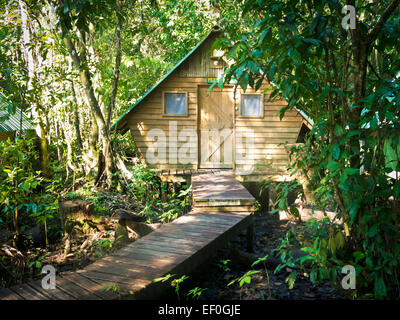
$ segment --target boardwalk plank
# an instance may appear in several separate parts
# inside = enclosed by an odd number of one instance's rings
[[[113,258],[125,259],[137,262],[137,263],[151,265],[155,265],[156,268],[165,266],[166,265],[170,264],[176,261],[177,260],[173,257],[160,257],[155,255],[151,255],[140,253],[134,252],[136,251],[130,252],[131,251],[125,252],[121,252],[121,250],[118,250],[108,257],[104,258],[105,259],[115,259]]]
[[[211,175],[209,174],[196,175],[192,176],[193,200],[197,201],[201,199],[216,200],[255,200],[253,196],[237,181],[232,173],[220,173]]]
[[[207,242],[208,241],[195,242],[184,239],[178,238],[163,237],[165,236],[161,237],[149,239],[147,241],[148,244],[155,245],[162,247],[168,247],[176,249],[180,249],[184,251],[185,252],[189,252],[189,253],[194,250],[196,250],[204,246]]]
[[[24,300],[23,298],[14,292],[7,288],[1,288],[0,291],[0,300]]]
[[[92,264],[84,269],[86,271],[92,271],[113,274],[118,275],[122,275],[125,277],[130,278],[141,279],[145,280],[152,279],[158,275],[159,271],[153,273],[152,270],[147,268],[119,263],[118,264],[114,262],[101,260],[96,265]]]
[[[76,299],[83,300],[101,300],[101,298],[93,293],[77,285],[73,282],[63,278],[64,279],[57,279],[57,287],[62,290]]]
[[[142,249],[155,250],[169,253],[173,253],[183,255],[185,255],[193,253],[196,249],[192,247],[193,248],[185,247],[179,247],[167,245],[161,245],[158,243],[147,241],[146,243],[142,243],[135,247]]]
[[[177,225],[173,225],[167,226],[164,230],[165,232],[172,231],[176,231],[183,230],[181,231],[191,232],[194,234],[201,234],[205,232],[214,233],[214,234],[218,234],[222,232],[227,228],[224,226],[213,225],[211,224],[207,226],[194,224],[184,224],[180,225],[176,224]]]
[[[52,300],[75,300],[77,299],[72,296],[67,294],[58,288],[52,289],[43,289],[42,287],[41,280],[36,280],[38,281],[29,282],[28,285],[45,296]],[[56,281],[57,283],[57,278]]]
[[[165,269],[167,269],[174,260],[169,260],[165,262],[161,261],[162,262],[158,261],[158,263],[156,267],[151,265],[149,265],[149,260],[144,260],[134,259],[126,257],[114,256],[110,256],[103,259],[101,260],[105,261],[108,261],[119,265],[124,266],[127,268],[132,267],[137,268],[141,268],[145,267],[145,269],[149,271],[149,273],[153,274],[157,274],[161,272]]]
[[[115,299],[116,295],[110,292],[106,292],[102,290],[105,286],[112,284],[113,283],[107,282],[103,282],[95,281],[91,280],[84,276],[76,272],[67,272],[69,273],[64,273],[62,274],[62,278],[73,283],[73,284],[77,285],[82,288],[103,299]]]
[[[123,249],[119,251],[122,255],[124,254],[129,257],[132,253],[143,254],[144,254],[155,257],[165,257],[178,258],[184,256],[183,254],[177,253],[166,252],[157,250],[142,248],[138,246],[133,247],[135,248],[131,248],[128,250],[123,250]]]
[[[170,232],[164,234],[160,234],[160,236],[167,238],[176,239],[181,239],[184,241],[189,241],[197,243],[200,242],[206,242],[210,241],[210,240],[209,236],[208,236],[203,233],[198,233],[194,234],[191,232],[184,232],[184,231],[180,233]]]
[[[131,279],[124,276],[94,271],[90,271],[80,270],[78,273],[90,279],[98,280],[103,281],[114,284],[118,284],[122,291],[133,292],[137,290],[141,289],[152,282],[152,280],[135,279]]]
[[[49,300],[49,298],[31,287],[27,284],[21,284],[23,285],[18,285],[10,288],[12,291],[16,293],[22,297],[26,300]]]
[[[146,237],[146,242],[158,242],[163,243],[163,241],[176,241],[176,242],[189,247],[193,246],[197,246],[200,243],[207,242],[209,239],[201,237],[186,239],[182,237],[179,237],[178,239],[182,240],[180,241],[176,240],[177,238],[173,237],[172,238],[170,233],[154,233]]]
[[[205,211],[212,211],[210,210],[217,212],[254,212],[256,207],[252,206],[209,206],[207,207],[194,207],[192,211],[192,212],[197,213],[201,213]]]
[[[209,215],[207,215],[199,213],[200,214],[191,214],[186,216],[182,216],[177,223],[171,225],[178,225],[187,224],[191,225],[193,224],[197,226],[209,226],[211,225],[222,228],[225,226],[229,226],[241,220],[242,219],[241,217],[233,216],[229,217],[227,216],[221,217]]]

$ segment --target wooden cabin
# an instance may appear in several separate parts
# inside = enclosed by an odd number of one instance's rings
[[[302,129],[310,125],[309,120],[297,111],[288,111],[281,121],[277,113],[287,102],[283,100],[269,102],[268,85],[266,81],[256,93],[250,86],[245,92],[235,83],[227,85],[221,90],[216,86],[209,92],[210,85],[220,78],[228,64],[221,52],[212,49],[213,43],[220,34],[219,30],[213,30],[166,75],[112,125],[115,129],[123,133],[129,130],[142,156],[142,162],[153,168],[163,169],[170,173],[192,173],[199,170],[232,169],[238,176],[250,178],[263,176],[274,177],[278,179],[287,174],[288,155],[284,146],[278,145],[285,142],[292,144],[297,142]]]
[[[16,108],[14,113],[10,112],[12,108],[10,103],[6,97],[0,91],[0,141],[5,141],[9,138],[14,141],[16,135],[16,131],[20,131],[22,125],[22,131],[35,130],[35,124],[18,108]]]

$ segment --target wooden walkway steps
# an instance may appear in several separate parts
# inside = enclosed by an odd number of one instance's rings
[[[8,288],[0,289],[0,299],[13,300],[104,300],[121,298],[146,299],[154,299],[168,287],[170,283],[153,282],[154,279],[168,274],[187,275],[199,265],[212,256],[229,241],[244,229],[248,229],[248,239],[251,243],[253,218],[252,211],[243,210],[242,206],[250,209],[254,204],[254,200],[244,187],[234,179],[233,175],[225,174],[216,174],[211,177],[193,178],[194,200],[194,209],[205,208],[182,216],[170,223],[165,225],[108,256],[95,262],[79,271],[62,273],[56,276],[56,289],[50,290],[43,289],[39,280]],[[103,289],[108,286],[114,286],[117,291],[107,291]],[[221,208],[230,209],[222,212]]]
[[[231,172],[222,172],[206,174],[201,174],[193,175],[192,178],[193,198],[194,212],[202,212],[212,210],[217,212],[254,211],[255,198],[244,188],[242,184],[237,181]]]

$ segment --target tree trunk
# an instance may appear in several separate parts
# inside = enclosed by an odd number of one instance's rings
[[[81,152],[82,154],[83,152],[83,145],[81,136],[79,118],[78,107],[78,103],[74,86],[74,84],[75,83],[71,82],[71,88],[73,96],[74,102],[73,106],[74,118],[74,124],[77,142],[79,148]]]
[[[117,14],[117,24],[115,30],[115,40],[116,52],[115,62],[114,75],[112,81],[112,89],[109,106],[107,111],[106,120],[106,127],[107,135],[110,136],[110,132],[112,116],[113,110],[114,110],[118,87],[120,73],[121,55],[121,35],[120,31],[122,27],[122,21]],[[105,158],[105,170],[107,181],[107,185],[111,186],[112,180],[112,175],[114,162],[114,158],[112,156],[113,153],[110,138],[105,143],[105,147],[106,152],[104,152]]]
[[[48,142],[46,136],[46,134],[43,123],[40,118],[40,115],[38,114],[39,127],[40,131],[40,149],[41,165],[42,173],[44,177],[49,177],[49,153]]]
[[[34,56],[32,48],[30,47],[31,37],[30,18],[24,1],[19,0],[19,4],[22,24],[23,32],[23,41],[22,50],[24,53],[25,60],[27,68],[28,80],[28,90],[32,90],[34,88],[33,84],[37,80],[35,71],[37,67],[38,61],[37,57]],[[41,166],[42,172],[45,177],[49,177],[49,168],[48,170],[49,157],[48,142],[46,136],[46,129],[43,122],[43,115],[40,109],[39,105],[40,97],[35,97],[37,102],[32,104],[32,112],[38,124],[38,126],[36,130],[40,138],[40,156]]]
[[[75,67],[79,72],[80,81],[84,89],[87,99],[92,111],[97,125],[99,129],[99,138],[103,147],[102,154],[106,160],[112,158],[110,147],[110,139],[105,121],[93,89],[93,85],[90,73],[87,66],[87,61],[85,61],[84,54],[80,56],[78,55],[74,44],[68,35],[64,38],[64,42],[71,57]],[[111,179],[112,170],[109,166],[106,171],[107,181]],[[98,172],[98,177],[101,177],[101,172]],[[101,170],[101,161],[98,165]],[[86,50],[83,47],[82,50]]]

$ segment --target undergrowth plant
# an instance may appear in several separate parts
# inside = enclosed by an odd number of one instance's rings
[[[267,280],[268,290],[268,297],[270,300],[272,296],[271,293],[271,285],[268,270],[266,265],[266,261],[268,258],[268,254],[263,257],[261,257],[252,263],[251,267],[253,267],[261,263],[263,264]]]
[[[251,276],[260,272],[261,271],[255,270],[250,270],[246,272],[241,276],[232,280],[232,281],[228,283],[228,286],[230,286],[236,283],[238,283],[240,287],[240,299],[241,301],[242,293],[242,288],[244,284],[246,284],[250,285],[252,280]]]
[[[178,300],[181,300],[181,294],[180,292],[182,283],[190,277],[186,275],[183,275],[180,277],[178,279],[176,274],[168,274],[164,276],[155,279],[152,281],[156,283],[159,282],[164,282],[162,283],[169,281],[171,286],[172,287],[173,287]],[[195,299],[199,299],[203,292],[207,290],[207,288],[202,288],[196,287],[192,289],[191,289],[184,295],[188,298]]]

